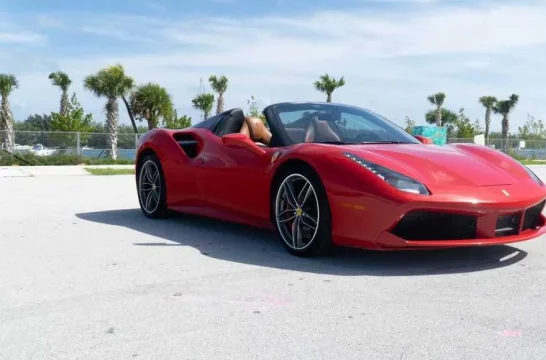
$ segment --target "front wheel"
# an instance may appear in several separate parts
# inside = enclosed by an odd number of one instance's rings
[[[285,172],[280,178],[276,191],[273,207],[274,221],[278,232],[286,249],[294,255],[305,257],[309,256],[328,255],[332,249],[330,208],[325,190],[319,178],[313,170],[302,166]]]
[[[166,199],[166,190],[165,181],[161,164],[159,160],[155,154],[151,154],[145,156],[142,160],[137,175],[137,188],[139,201],[141,209],[145,216],[153,219],[163,217],[167,214]]]

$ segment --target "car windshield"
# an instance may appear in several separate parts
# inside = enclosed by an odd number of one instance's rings
[[[418,140],[390,121],[374,113],[357,107],[326,103],[288,103],[276,105],[273,110],[280,120],[280,124],[287,136],[295,143],[312,142],[317,143],[350,144],[382,143],[391,144],[419,144]]]

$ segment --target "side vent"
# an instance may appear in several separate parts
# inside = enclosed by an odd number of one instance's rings
[[[180,147],[189,158],[194,158],[198,155],[200,148],[198,140],[191,134],[187,133],[174,133],[173,136],[175,140],[176,140]]]

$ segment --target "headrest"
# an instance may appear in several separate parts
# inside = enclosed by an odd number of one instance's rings
[[[239,132],[239,128],[240,129],[244,123],[244,114],[243,110],[239,108],[229,110],[225,111],[226,115],[221,121],[220,127],[216,133],[220,136],[227,134]]]
[[[244,119],[245,118],[243,110],[239,108],[237,108],[231,110],[229,116],[232,118],[228,121],[233,122],[233,126],[237,126],[237,128],[239,128],[243,125]]]

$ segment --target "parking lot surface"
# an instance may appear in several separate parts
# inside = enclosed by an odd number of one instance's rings
[[[415,359],[545,359],[546,351],[546,237],[509,246],[428,252],[383,253],[348,250],[328,259],[299,259],[288,254],[273,233],[189,215],[158,221],[146,219],[139,210],[133,176],[0,177],[0,359]]]

